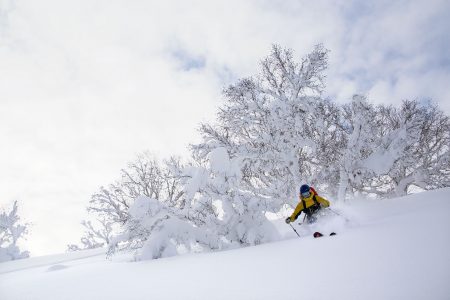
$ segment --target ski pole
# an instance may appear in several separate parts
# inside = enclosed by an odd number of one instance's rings
[[[343,218],[348,222],[349,222],[349,219],[344,216],[343,215],[328,207],[328,209],[334,213],[335,214]]]
[[[292,224],[289,223],[289,224],[294,231],[297,235],[299,238],[300,236],[296,230],[292,225]]]

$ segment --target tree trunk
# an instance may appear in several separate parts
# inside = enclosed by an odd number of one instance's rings
[[[340,202],[344,202],[346,197],[347,187],[348,189],[348,184],[349,180],[348,175],[344,168],[345,167],[341,167],[340,172],[340,180],[338,192],[338,201]]]

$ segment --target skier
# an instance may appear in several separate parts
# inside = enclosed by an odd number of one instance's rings
[[[301,213],[303,211],[306,215],[307,219],[307,223],[314,223],[316,220],[315,214],[323,207],[329,207],[331,202],[319,196],[315,190],[311,187],[305,184],[300,187],[300,193],[299,197],[300,201],[296,207],[294,211],[290,217],[286,218],[286,223],[288,224],[295,221]]]

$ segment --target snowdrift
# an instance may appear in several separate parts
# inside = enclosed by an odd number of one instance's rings
[[[108,261],[101,250],[73,253],[8,262],[0,264],[0,299],[207,299],[439,299],[450,299],[450,188],[381,201],[355,201],[351,204],[336,208],[352,221],[346,225],[329,223],[330,231],[333,225],[338,226],[338,236],[313,239],[306,228],[299,228],[303,238],[298,238],[288,226],[280,224],[286,239],[280,242],[230,251],[200,254],[192,254],[156,260],[130,263],[127,256],[118,256]]]

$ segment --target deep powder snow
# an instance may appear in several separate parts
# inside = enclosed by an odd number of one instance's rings
[[[129,255],[118,255],[107,261],[102,250],[88,251],[14,261],[0,264],[0,299],[224,299],[386,299],[450,299],[450,188],[381,201],[353,201],[351,205],[331,206],[348,217],[350,222],[333,219],[327,223],[319,225],[323,231],[338,230],[338,236],[315,239],[310,234],[313,229],[296,225],[303,238],[298,238],[290,227],[280,222],[277,225],[285,236],[284,241],[247,248],[214,253],[192,254],[150,261],[129,262]]]

